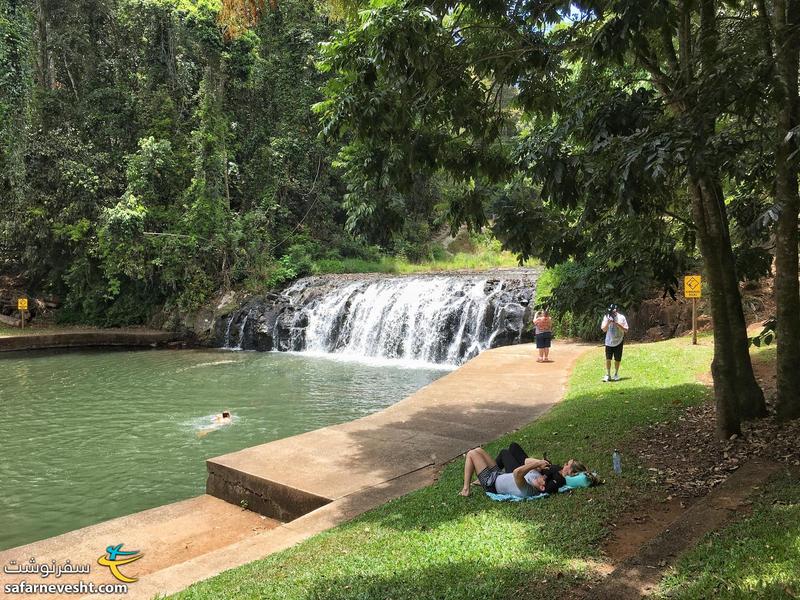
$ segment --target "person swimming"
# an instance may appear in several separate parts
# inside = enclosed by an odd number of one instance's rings
[[[212,426],[202,429],[197,432],[197,437],[203,437],[225,425],[232,424],[232,416],[230,411],[222,411],[221,413],[215,414],[212,418]]]

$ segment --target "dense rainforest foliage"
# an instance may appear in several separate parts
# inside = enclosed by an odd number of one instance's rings
[[[657,280],[669,287],[697,250],[701,256],[714,325],[715,356],[713,366],[719,437],[740,433],[740,420],[766,415],[766,404],[751,367],[739,286],[742,279],[765,273],[772,261],[767,249],[775,250],[778,357],[778,413],[786,418],[799,416],[800,294],[798,283],[798,174],[800,4],[797,0],[748,1],[686,0],[512,0],[396,0],[363,5],[325,47],[324,65],[333,75],[319,108],[326,133],[344,144],[339,156],[365,222],[395,191],[406,192],[419,176],[445,176],[465,189],[448,208],[455,224],[492,225],[497,237],[521,256],[539,256],[554,265],[573,258],[575,267],[552,292],[556,308],[599,306],[610,296],[636,297],[642,282]],[[508,135],[508,96],[519,115],[515,131]],[[225,0],[233,7],[243,0]]]
[[[547,2],[536,0],[336,0],[322,5],[296,0],[0,0],[0,175],[2,267],[23,272],[30,285],[64,296],[66,319],[107,324],[143,321],[157,305],[189,310],[229,286],[269,287],[309,271],[312,258],[373,257],[380,250],[420,258],[441,223],[475,232],[487,228],[522,260],[533,256],[556,268],[550,306],[594,324],[598,309],[611,300],[632,307],[656,285],[673,294],[682,274],[702,264],[715,331],[714,379],[720,437],[740,432],[740,419],[765,415],[765,401],[750,366],[739,282],[776,270],[779,414],[787,418],[800,415],[800,291],[798,283],[800,0],[598,0]]]
[[[62,297],[61,319],[109,325],[144,322],[154,308],[165,304],[182,309],[194,308],[218,289],[242,285],[261,290],[308,271],[310,258],[374,257],[376,249],[346,233],[341,200],[346,188],[331,166],[336,149],[319,137],[320,126],[310,107],[321,98],[319,89],[326,78],[314,66],[319,44],[331,33],[327,16],[308,0],[290,0],[235,37],[219,21],[220,3],[207,0],[0,0],[0,190],[3,269],[23,274],[30,290]],[[373,235],[369,241],[417,259],[426,252],[429,214],[410,219],[406,235]]]

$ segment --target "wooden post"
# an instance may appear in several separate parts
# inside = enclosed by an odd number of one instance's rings
[[[692,297],[692,328],[693,332],[692,337],[692,344],[697,346],[697,309],[696,311],[697,303],[697,299]]]
[[[24,330],[25,313],[28,307],[28,298],[17,298],[17,307],[20,314],[20,328]]]

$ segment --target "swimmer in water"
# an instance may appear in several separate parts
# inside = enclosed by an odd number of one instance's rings
[[[220,426],[225,425],[232,423],[232,417],[230,411],[223,411],[222,413],[214,415],[213,420],[213,426],[199,431],[197,433],[197,438],[203,437],[207,435],[213,431],[218,430]]]

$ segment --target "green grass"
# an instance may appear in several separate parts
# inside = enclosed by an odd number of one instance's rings
[[[604,367],[600,348],[591,351],[577,363],[566,398],[538,421],[487,446],[491,453],[516,439],[535,456],[546,450],[553,461],[576,456],[608,479],[607,485],[529,503],[494,503],[478,491],[465,500],[456,494],[461,486],[463,458],[447,466],[436,484],[412,493],[294,547],[196,584],[174,597],[185,599],[261,598],[268,599],[453,599],[552,598],[587,575],[590,561],[596,557],[607,526],[636,498],[658,496],[632,458],[625,455],[625,441],[640,426],[677,415],[682,407],[704,401],[709,389],[695,381],[695,374],[707,371],[711,356],[710,340],[695,348],[682,339],[655,344],[626,347],[621,383],[609,384],[600,382]],[[617,446],[623,451],[623,476],[609,475],[611,451]]]
[[[786,473],[771,480],[766,490],[755,503],[752,514],[721,531],[706,535],[697,546],[681,559],[673,572],[664,579],[658,597],[682,599],[750,599],[755,598],[772,599],[800,597],[800,484],[796,478]]]
[[[421,263],[413,263],[401,258],[385,257],[378,261],[370,261],[359,259],[344,259],[318,260],[314,262],[313,274],[344,273],[383,273],[406,274],[456,270],[483,270],[496,268],[519,267],[515,256],[508,252],[500,252],[487,249],[478,253],[458,253],[441,260],[425,261]]]

